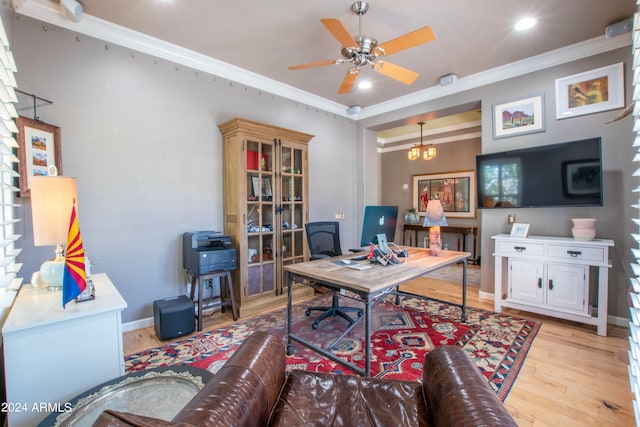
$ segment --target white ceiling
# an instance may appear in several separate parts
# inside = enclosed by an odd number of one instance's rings
[[[369,10],[362,18],[362,33],[384,42],[427,25],[431,26],[437,37],[435,41],[387,57],[390,62],[420,73],[418,79],[410,87],[365,68],[358,79],[369,79],[374,86],[366,92],[355,87],[349,94],[338,95],[337,90],[350,65],[346,64],[292,71],[287,66],[341,57],[339,43],[320,22],[320,18],[339,18],[350,32],[358,35],[358,17],[351,11],[351,0],[80,0],[84,7],[84,17],[78,24],[62,17],[58,0],[12,0],[18,13],[202,70],[343,115],[349,106],[360,105],[364,110],[353,118],[363,118],[413,103],[416,96],[423,100],[469,88],[473,84],[486,84],[489,73],[504,77],[588,55],[630,43],[630,33],[615,39],[605,39],[604,34],[607,25],[631,18],[636,7],[633,0],[371,0]],[[515,21],[526,15],[534,15],[539,25],[525,33],[516,33],[512,28]],[[454,72],[459,78],[455,84],[443,88],[439,86],[439,77]]]

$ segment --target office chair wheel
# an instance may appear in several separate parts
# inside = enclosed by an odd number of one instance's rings
[[[317,329],[319,325],[318,322],[314,322],[312,325],[312,329],[315,330]]]
[[[358,318],[362,317],[364,314],[364,312],[362,311],[358,311],[357,314]]]
[[[310,316],[311,314],[311,310],[309,309],[307,309],[305,313],[307,315],[305,316]],[[314,330],[316,326],[317,328],[317,325],[315,325]]]

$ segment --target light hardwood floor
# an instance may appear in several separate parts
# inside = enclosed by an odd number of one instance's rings
[[[609,333],[607,337],[596,336],[595,327],[505,308],[505,312],[518,316],[542,321],[542,326],[538,335],[535,339],[517,379],[505,401],[505,406],[520,426],[635,426],[632,404],[633,397],[629,387],[627,365],[628,329],[609,325]],[[405,290],[452,302],[460,302],[460,286],[445,281],[420,278],[404,285]],[[126,333],[124,337],[124,352],[128,354],[167,343],[158,340],[152,327]],[[234,323],[229,312],[216,314],[205,318],[203,330],[212,330]],[[468,291],[468,305],[493,311],[493,302],[478,299],[478,288],[471,287]]]

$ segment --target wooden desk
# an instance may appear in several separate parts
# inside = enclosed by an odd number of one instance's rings
[[[467,259],[470,254],[466,252],[443,251],[441,256],[430,256],[427,248],[406,247],[409,255],[404,264],[383,266],[372,263],[372,268],[364,270],[356,270],[343,265],[336,264],[335,261],[352,257],[351,255],[293,264],[284,266],[284,270],[288,272],[287,333],[287,352],[290,356],[293,351],[292,340],[297,342],[361,375],[370,376],[371,344],[371,311],[387,294],[395,294],[398,302],[400,295],[420,296],[401,292],[398,287],[404,283],[445,266],[459,262],[463,262],[462,292],[461,321],[466,323],[466,277]],[[319,347],[299,336],[293,335],[292,324],[292,290],[296,282],[309,284],[310,282],[321,285],[335,292],[346,290],[358,296],[365,306],[365,314],[357,319],[346,331],[324,349]],[[364,319],[365,323],[365,365],[364,370],[334,355],[329,351]]]
[[[441,234],[443,233],[458,234],[457,251],[464,251],[466,248],[466,236],[472,236],[472,262],[477,264],[478,260],[476,254],[476,246],[477,226],[441,226]],[[418,240],[417,235],[420,230],[428,233],[430,227],[425,227],[419,224],[403,224],[402,243],[404,246],[405,242],[405,232],[410,231],[408,246],[418,246]]]

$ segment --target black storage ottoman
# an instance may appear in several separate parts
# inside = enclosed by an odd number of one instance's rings
[[[170,339],[189,334],[195,330],[195,310],[193,301],[185,295],[172,297],[154,301],[153,305],[154,309],[154,325],[157,336],[162,340]]]

